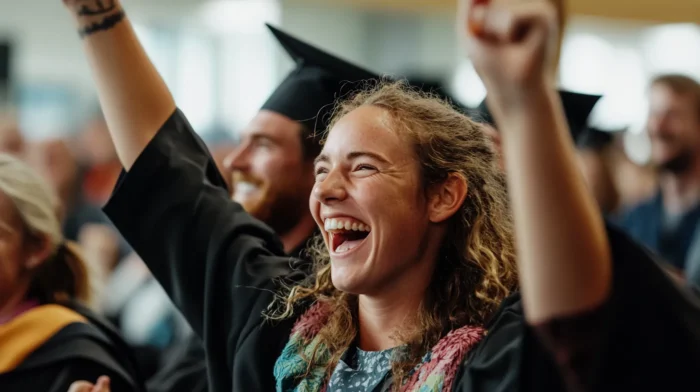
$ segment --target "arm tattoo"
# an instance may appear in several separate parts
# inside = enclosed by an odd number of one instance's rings
[[[79,0],[81,4],[79,6],[77,10],[77,16],[91,16],[102,15],[114,11],[117,7],[115,0]]]
[[[107,16],[99,22],[94,23],[87,26],[79,30],[79,34],[81,38],[82,38],[100,31],[104,31],[108,30],[112,28],[124,19],[125,15],[124,11],[120,9],[120,11],[111,15]]]

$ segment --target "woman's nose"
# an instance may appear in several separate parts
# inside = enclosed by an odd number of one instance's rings
[[[321,203],[325,204],[329,204],[334,202],[341,201],[347,197],[347,194],[345,180],[342,175],[337,170],[333,170],[322,180],[316,182],[313,192],[314,197]]]

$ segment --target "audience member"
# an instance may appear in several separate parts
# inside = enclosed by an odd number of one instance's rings
[[[627,211],[621,219],[621,226],[636,239],[658,253],[674,267],[682,271],[687,269],[693,272],[693,276],[689,276],[690,280],[700,284],[700,259],[689,259],[696,254],[690,250],[700,245],[700,234],[697,229],[700,218],[700,83],[687,76],[671,74],[656,77],[651,84],[649,99],[648,133],[651,141],[651,161],[658,172],[659,186],[656,195]]]
[[[35,172],[17,158],[6,154],[0,154],[0,386],[3,391],[66,391],[72,382],[89,377],[109,376],[116,391],[143,391],[143,381],[128,348],[115,331],[86,307],[91,298],[90,270],[73,243],[67,242],[61,232],[57,211],[58,202],[51,187]]]

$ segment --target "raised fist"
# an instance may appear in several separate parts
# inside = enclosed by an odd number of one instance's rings
[[[516,0],[506,1],[460,0],[459,24],[464,35],[469,56],[487,88],[489,95],[496,95],[504,104],[513,99],[527,99],[527,93],[530,87],[552,82],[560,38],[558,12],[550,0]]]

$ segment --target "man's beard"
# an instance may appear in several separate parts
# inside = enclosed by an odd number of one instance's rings
[[[268,190],[263,199],[257,204],[256,212],[250,214],[264,222],[274,230],[279,235],[285,234],[294,228],[300,221],[304,214],[309,214],[308,207],[308,198],[304,198],[297,194],[282,192],[274,193]]]
[[[658,165],[658,169],[663,173],[673,174],[677,175],[685,173],[689,169],[693,162],[694,156],[693,152],[687,150],[683,150],[674,157],[663,162]]]
[[[279,189],[256,179],[247,176],[235,175],[233,179],[234,189],[237,182],[243,181],[259,185],[260,197],[253,201],[248,201],[241,203],[244,209],[251,215],[271,227],[278,235],[282,235],[286,233],[298,224],[304,214],[308,214],[308,195],[302,195],[295,188]]]

